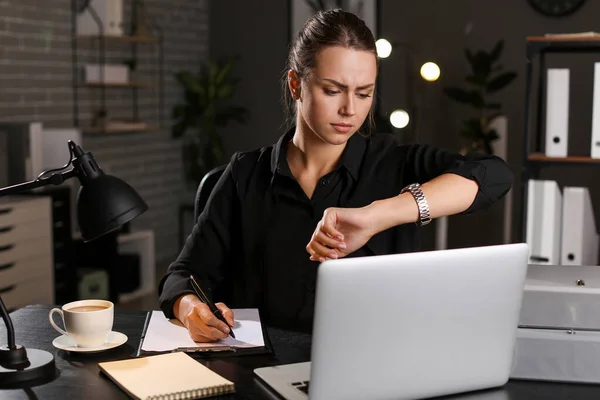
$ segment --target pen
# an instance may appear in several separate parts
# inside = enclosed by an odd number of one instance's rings
[[[223,322],[228,326],[229,325],[223,316],[221,312],[216,306],[205,294],[201,288],[196,281],[193,275],[190,275],[190,279],[192,283],[192,286],[196,294],[201,301],[208,305],[208,306],[211,311],[219,320]],[[230,336],[235,339],[235,336],[230,326]]]
[[[235,348],[233,348],[229,346],[224,346],[220,347],[211,347],[207,348],[203,347],[179,347],[172,350],[172,352],[180,352],[201,353],[209,353],[216,352],[231,351],[235,352]]]

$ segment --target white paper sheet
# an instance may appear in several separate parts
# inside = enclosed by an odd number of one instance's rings
[[[235,321],[233,329],[236,339],[229,336],[225,339],[219,341],[208,343],[196,343],[190,337],[187,330],[178,320],[174,319],[169,320],[164,315],[162,311],[153,311],[149,323],[141,348],[144,351],[154,351],[159,352],[170,351],[176,348],[185,347],[210,347],[229,346],[239,348],[260,347],[264,346],[264,341],[259,314],[257,309],[233,309]]]

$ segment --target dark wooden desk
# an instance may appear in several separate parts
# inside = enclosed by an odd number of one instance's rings
[[[53,381],[18,389],[0,390],[0,399],[66,399],[70,400],[83,399],[89,400],[102,399],[128,399],[129,397],[110,381],[99,373],[97,362],[134,357],[138,345],[146,313],[139,311],[116,311],[114,329],[127,335],[129,339],[125,345],[107,352],[87,355],[67,352],[53,348],[51,341],[59,335],[48,323],[48,313],[51,307],[37,305],[24,308],[11,313],[16,332],[17,343],[28,347],[46,350],[54,354],[59,376]],[[215,358],[201,361],[210,368],[236,383],[237,394],[217,397],[224,400],[233,399],[277,399],[253,374],[253,369],[262,366],[307,361],[310,355],[310,336],[276,329],[267,329],[275,351],[275,356],[256,355],[250,356]],[[458,396],[445,397],[445,399],[480,400],[551,399],[591,399],[600,397],[600,386],[518,381],[510,381],[505,387]],[[0,344],[6,344],[6,331],[3,323],[0,323]],[[427,384],[427,380],[424,376],[423,384]]]

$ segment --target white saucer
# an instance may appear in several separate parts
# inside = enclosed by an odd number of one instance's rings
[[[52,343],[56,348],[67,351],[86,353],[92,353],[105,351],[120,346],[126,342],[129,338],[124,334],[112,330],[104,344],[96,347],[87,348],[77,347],[72,339],[68,336],[62,335],[54,339]]]

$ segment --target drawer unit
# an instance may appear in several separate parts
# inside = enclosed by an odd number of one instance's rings
[[[0,225],[0,249],[2,249],[12,245],[14,246],[25,243],[34,239],[43,238],[46,242],[50,239],[51,233],[47,226],[40,226],[40,221],[45,221],[42,219],[40,220],[35,220],[4,226]]]
[[[6,196],[0,198],[0,227],[4,228],[31,221],[34,221],[47,218],[50,210],[50,204],[41,202],[36,198],[25,196]]]
[[[52,304],[51,299],[53,296],[52,276],[48,275],[42,277],[0,288],[0,294],[8,310],[12,311],[25,306],[33,304]]]
[[[0,294],[7,308],[13,310],[29,304],[41,303],[54,304],[52,224],[51,203],[49,198],[33,196],[7,196],[0,199]]]
[[[73,246],[72,233],[72,191],[70,185],[64,185],[60,186],[48,186],[29,194],[52,199],[52,203],[51,207],[52,211],[52,224],[54,275],[54,297],[56,304],[63,304],[77,299],[77,279]]]

